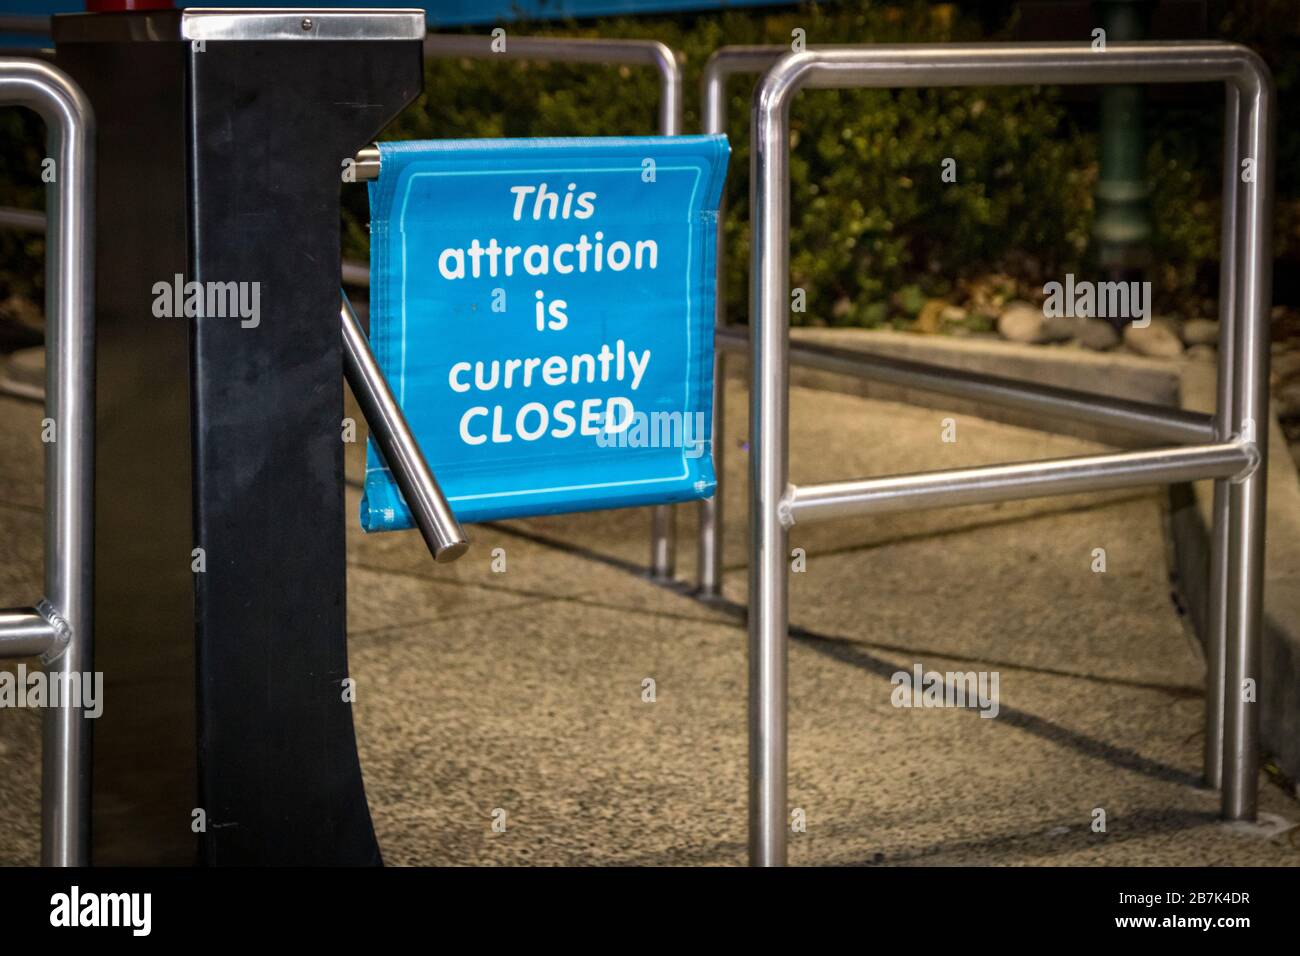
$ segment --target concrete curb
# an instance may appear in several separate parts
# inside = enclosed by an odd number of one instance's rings
[[[30,400],[43,401],[44,395],[44,346],[39,346],[17,351],[7,356],[0,356],[0,393]]]
[[[799,341],[864,351],[881,355],[1092,392],[1104,381],[1107,393],[1114,397],[1165,405],[1178,405],[1180,384],[1178,363],[1146,359],[1125,353],[1099,353],[1072,346],[1023,345],[992,338],[956,338],[887,331],[843,329],[796,329],[792,336]],[[1042,428],[1043,418],[1030,412],[990,406],[912,389],[852,379],[830,373],[796,367],[791,370],[794,384],[844,391],[874,399],[932,407],[1024,427]],[[1123,447],[1140,447],[1143,442],[1118,436],[1100,427],[1054,418],[1051,430],[1076,437]]]
[[[1103,385],[1112,396],[1209,412],[1214,404],[1216,371],[1212,364],[1191,359],[1155,360],[1124,353],[1097,353],[1074,347],[1011,344],[998,339],[959,339],[886,331],[847,329],[797,329],[792,334],[795,339],[1093,392]],[[1300,780],[1300,482],[1274,413],[1269,421],[1269,461],[1264,618],[1260,695],[1262,744],[1290,780]],[[1203,642],[1207,595],[1212,482],[1202,482],[1170,489],[1174,586],[1181,592],[1194,630]],[[930,393],[874,383],[811,369],[791,367],[791,382],[798,385],[946,410],[1025,427],[1042,427],[1042,420],[1016,410],[984,406]],[[1054,420],[1053,431],[1123,447],[1141,444],[1106,433],[1091,425]],[[745,375],[745,360],[734,358],[728,362],[729,375]]]

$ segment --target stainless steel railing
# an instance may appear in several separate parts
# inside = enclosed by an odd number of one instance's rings
[[[1257,714],[1243,694],[1227,692],[1257,678],[1266,428],[1267,315],[1273,90],[1267,71],[1251,51],[1230,44],[1113,44],[1107,52],[1070,44],[821,48],[788,56],[778,47],[723,48],[705,67],[703,119],[707,133],[725,129],[725,76],[777,64],[762,80],[754,111],[755,199],[752,432],[751,655],[756,664],[751,692],[751,857],[755,863],[784,863],[785,659],[788,623],[784,568],[787,529],[799,521],[1201,478],[1215,479],[1205,767],[1207,782],[1223,786],[1224,816],[1249,819],[1255,812]],[[1219,401],[1213,417],[1068,390],[788,341],[785,288],[788,283],[788,110],[802,87],[1138,82],[1223,82],[1227,85]],[[62,73],[40,61],[0,59],[0,98],[36,109],[46,118],[60,174],[51,195],[50,259],[47,409],[57,437],[47,445],[47,598],[35,607],[0,612],[0,657],[41,654],[53,673],[82,671],[90,663],[90,466],[93,437],[93,326],[90,320],[91,114],[84,98]],[[1110,426],[1184,447],[793,487],[789,484],[786,361]],[[341,313],[348,377],[436,560],[451,560],[464,551],[464,537],[374,364],[360,328],[344,298]],[[87,854],[86,785],[89,749],[79,708],[47,713],[43,857],[47,863],[85,863]],[[660,120],[664,133],[680,132],[680,73],[667,48],[654,42],[510,38],[505,54],[492,52],[487,38],[429,37],[425,54],[655,64],[664,78]],[[715,428],[720,492],[701,506],[700,591],[715,595],[720,584],[722,454],[721,376],[724,351],[746,349],[741,333],[727,330],[719,279]],[[673,576],[672,511],[658,508],[652,533],[652,567],[658,577]],[[46,224],[38,212],[0,209],[0,224],[38,230]],[[1254,159],[1255,176],[1244,182],[1238,172],[1243,158]]]
[[[0,612],[0,657],[39,655],[50,679],[69,686],[69,676],[87,673],[92,665],[94,376],[93,267],[93,114],[87,98],[68,76],[50,64],[36,60],[0,58],[0,102],[27,107],[40,114],[46,123],[49,156],[55,160],[55,180],[48,191],[47,289],[46,293],[45,596],[35,607]],[[45,710],[42,781],[42,861],[47,865],[85,865],[89,858],[90,733],[79,702],[65,702]]]
[[[1212,441],[1216,430],[1211,416],[1084,392],[809,343],[792,343],[788,351],[791,364],[886,383],[1099,425],[1155,441],[1190,443]],[[728,445],[725,432],[725,360],[728,352],[749,353],[748,330],[727,327],[723,221],[720,215],[717,248],[715,372],[713,442],[718,486],[713,497],[700,502],[698,542],[698,595],[709,599],[721,595],[723,542],[723,495]],[[725,133],[727,125],[726,82],[734,74],[764,72],[790,50],[784,45],[722,47],[707,61],[702,78],[702,124],[704,133]]]
[[[882,511],[941,507],[1094,489],[1213,478],[1215,489],[1206,774],[1212,783],[1221,772],[1223,816],[1249,820],[1256,814],[1258,710],[1248,688],[1258,680],[1265,485],[1272,152],[1275,95],[1268,69],[1254,52],[1232,43],[1114,43],[1099,51],[1084,43],[860,46],[824,47],[785,55],[763,75],[753,100],[753,216],[751,334],[750,572],[749,610],[750,860],[760,866],[786,863],[788,528],[796,522]],[[1223,82],[1227,89],[1219,400],[1212,441],[1193,433],[1184,447],[802,486],[789,483],[789,109],[803,88],[830,88],[1179,82]],[[1187,422],[1180,413],[1147,409],[1158,426],[1180,430]],[[1042,401],[1028,390],[1018,400],[1032,407]],[[1253,176],[1241,175],[1241,162],[1253,160]]]
[[[725,205],[720,203],[716,241],[714,397],[712,417],[712,438],[716,484],[713,496],[700,502],[698,517],[698,546],[697,569],[698,593],[703,598],[715,598],[721,596],[723,541],[724,475],[728,450],[725,438],[725,337],[727,330],[725,252]],[[702,132],[712,134],[725,133],[727,128],[726,84],[729,77],[736,74],[763,72],[790,49],[785,46],[765,45],[724,47],[714,52],[706,63],[701,81],[702,99],[701,120]],[[748,349],[747,335],[740,348]]]

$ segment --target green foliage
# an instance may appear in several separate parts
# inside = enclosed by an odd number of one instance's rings
[[[1064,112],[1048,92],[1035,89],[1002,88],[986,90],[821,91],[804,95],[797,105],[791,166],[792,284],[809,287],[811,301],[849,300],[853,306],[836,320],[861,325],[870,304],[890,299],[890,291],[914,283],[927,295],[945,295],[952,280],[1002,264],[1015,275],[1072,265],[1083,251],[1088,222],[1089,191],[1079,170],[1078,141],[1055,138],[1065,122]],[[920,311],[915,297],[896,303],[905,314]],[[943,182],[941,174],[949,157],[957,182]],[[1036,265],[1025,261],[1030,249],[1039,257]]]
[[[42,208],[44,190],[40,177],[44,138],[42,122],[30,110],[0,109],[0,166],[0,206],[30,209]],[[43,263],[45,242],[43,234],[0,228],[0,305],[11,298],[38,300],[44,293]]]
[[[927,294],[939,294],[956,278],[997,264],[1014,274],[1072,265],[1084,250],[1089,222],[1091,142],[1073,130],[1054,92],[1030,87],[977,90],[815,91],[800,96],[793,119],[792,194],[792,284],[809,290],[809,318],[845,324],[877,324],[889,313],[890,292],[912,282]],[[638,134],[656,131],[658,79],[651,69],[456,60],[428,63],[425,94],[383,134],[387,138]],[[703,64],[718,46],[766,43],[788,45],[795,27],[804,29],[809,42],[941,42],[985,39],[980,23],[947,5],[911,4],[732,12],[683,20],[615,19],[561,29],[513,27],[514,33],[661,38],[683,56],[687,130],[699,129],[697,95]],[[749,246],[748,174],[749,96],[755,77],[735,77],[728,100],[728,131],[733,150],[726,221],[728,297],[735,321],[743,321]],[[363,255],[364,201],[348,196],[348,254]],[[939,181],[944,157],[957,160],[957,183]],[[845,302],[832,318],[829,306]]]
[[[793,318],[821,324],[874,325],[911,322],[929,297],[955,297],[975,279],[993,275],[1009,297],[1086,266],[1097,165],[1096,125],[1084,98],[1065,99],[1057,89],[1001,87],[985,89],[807,91],[798,98],[792,114],[791,201],[791,282],[807,291],[808,311]],[[648,134],[656,131],[659,94],[657,73],[648,68],[453,59],[427,62],[424,94],[380,135],[385,139]],[[578,23],[510,24],[508,34],[658,38],[680,53],[685,75],[685,131],[699,130],[699,80],[707,57],[724,44],[790,44],[792,29],[803,28],[808,43],[959,42],[1010,38],[989,6],[898,1],[778,9],[762,8],[668,18],[616,18]],[[1205,104],[1148,106],[1146,118],[1157,308],[1201,312],[1216,286],[1221,146],[1220,98],[1216,91]],[[1291,0],[1235,3],[1221,34],[1257,45],[1275,71],[1280,101],[1277,254],[1300,259],[1300,55],[1300,25]],[[728,132],[733,152],[727,191],[725,274],[733,322],[746,321],[749,243],[749,103],[754,76],[734,77],[728,96]],[[0,110],[0,204],[39,207],[40,125],[14,110]],[[42,295],[41,237],[0,231],[0,306],[10,295]],[[343,186],[343,252],[350,259],[368,256],[366,190]],[[956,161],[956,183],[941,180],[945,158]],[[1300,273],[1278,265],[1280,277]]]
[[[1219,172],[1222,130],[1221,116],[1205,131],[1199,117],[1188,114],[1180,125],[1166,116],[1161,136],[1151,143],[1148,153],[1148,176],[1153,231],[1149,275],[1157,301],[1183,300],[1184,311],[1214,316],[1213,305],[1207,301],[1196,305],[1186,301],[1198,291],[1211,292],[1217,284],[1218,252],[1221,206]]]

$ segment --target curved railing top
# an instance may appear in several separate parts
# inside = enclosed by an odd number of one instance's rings
[[[659,70],[661,85],[660,130],[663,135],[679,135],[682,123],[682,84],[681,67],[673,50],[661,41],[649,39],[609,39],[519,36],[506,35],[499,40],[489,35],[428,34],[424,41],[425,56],[461,56],[477,58],[497,57],[600,64],[628,64],[652,66]]]
[[[1150,42],[1113,42],[1100,49],[1087,42],[928,44],[891,44],[820,46],[786,54],[763,75],[759,96],[787,96],[801,88],[908,87],[994,85],[1228,82],[1247,95],[1272,96],[1273,86],[1270,70],[1257,53],[1245,45],[1221,41],[1156,41]],[[940,80],[932,73],[936,68],[944,71]]]

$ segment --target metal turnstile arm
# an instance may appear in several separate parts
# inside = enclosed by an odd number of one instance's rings
[[[377,363],[364,332],[344,292],[340,310],[344,348],[345,377],[356,398],[374,438],[403,495],[417,526],[436,562],[445,563],[457,560],[468,548],[468,542],[417,443],[402,412]]]

